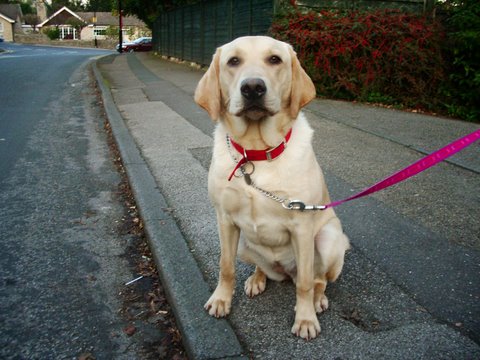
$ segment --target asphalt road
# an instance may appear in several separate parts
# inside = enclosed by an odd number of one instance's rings
[[[0,149],[2,156],[0,164],[0,184],[7,177],[25,147],[27,139],[38,125],[39,120],[48,116],[50,110],[49,106],[50,102],[60,99],[70,74],[89,58],[110,53],[106,51],[65,48],[57,48],[0,43],[0,47],[5,51],[0,58],[0,103],[1,107],[0,116]],[[71,84],[72,88],[76,84]]]
[[[77,358],[82,355],[90,354],[98,359],[138,359],[139,341],[123,331],[128,324],[119,312],[124,300],[118,295],[126,289],[124,283],[137,276],[128,257],[128,250],[133,240],[132,235],[120,230],[126,216],[124,204],[119,194],[120,176],[112,161],[104,127],[104,118],[89,64],[93,57],[109,53],[105,51],[13,45],[1,43],[1,47],[12,52],[0,54],[0,220],[0,359],[44,359]],[[150,330],[151,336],[159,336],[155,330]]]

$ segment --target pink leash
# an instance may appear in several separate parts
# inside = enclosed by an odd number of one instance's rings
[[[352,196],[345,199],[333,202],[329,204],[325,205],[324,209],[335,207],[344,203],[379,191],[394,185],[407,179],[425,170],[450,157],[472,144],[480,138],[480,128],[472,133],[461,138],[438,150],[412,164],[368,188]]]

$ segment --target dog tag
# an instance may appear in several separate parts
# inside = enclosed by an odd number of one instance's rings
[[[250,174],[244,174],[244,178],[247,185],[251,185],[252,184],[252,180],[251,179]]]

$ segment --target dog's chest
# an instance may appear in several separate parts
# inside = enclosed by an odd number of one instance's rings
[[[245,239],[249,242],[259,245],[270,247],[276,247],[288,245],[290,242],[290,234],[286,227],[282,223],[275,219],[271,218],[263,218],[261,222],[252,217],[243,216],[236,219]]]
[[[245,240],[252,243],[269,247],[275,247],[288,245],[290,241],[289,220],[280,203],[276,203],[271,199],[264,197],[259,193],[249,190],[245,191],[235,191],[235,196],[228,197],[227,202],[224,207],[233,221],[240,229]]]

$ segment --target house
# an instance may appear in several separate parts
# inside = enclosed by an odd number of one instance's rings
[[[86,25],[83,19],[75,13],[66,7],[63,7],[38,25],[37,24],[37,28],[43,28],[54,27],[60,29],[60,39],[79,39],[78,27],[74,25],[76,21],[81,27]]]
[[[96,39],[102,40],[107,38],[109,34],[114,34],[118,33],[119,20],[118,16],[114,16],[109,12],[74,12],[67,7],[63,7],[36,27],[40,28],[57,27],[60,31],[60,39],[69,39],[89,41]],[[146,24],[134,16],[126,16],[122,18],[122,30],[123,38],[128,41],[151,33]]]
[[[81,40],[91,40],[96,38],[101,40],[107,38],[108,34],[113,30],[115,34],[118,34],[119,18],[113,15],[109,12],[77,12],[78,15],[83,18],[88,25],[81,30]],[[144,36],[151,36],[151,32],[143,21],[134,16],[126,16],[122,18],[122,38],[128,41]]]
[[[22,24],[23,14],[21,8],[19,4],[0,4],[0,38],[6,41],[13,42],[15,39],[15,33],[22,32]]]

